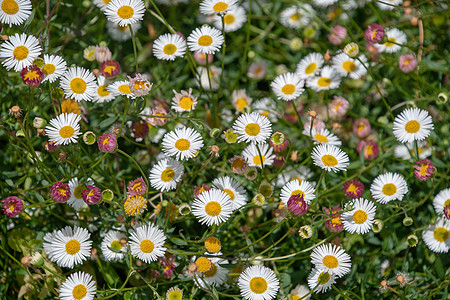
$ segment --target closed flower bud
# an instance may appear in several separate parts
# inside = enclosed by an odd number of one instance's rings
[[[410,247],[416,247],[418,242],[418,237],[414,234],[412,234],[407,237],[407,241]]]
[[[88,131],[83,134],[83,142],[84,140],[85,144],[90,145],[94,144],[96,141],[96,135],[92,131]]]
[[[46,120],[43,119],[39,117],[35,117],[33,121],[33,127],[39,129],[45,128],[45,127],[47,124]]]
[[[408,226],[407,227],[412,225],[413,223],[413,219],[410,217],[405,217],[402,222],[404,226]]]
[[[221,130],[218,128],[213,128],[210,132],[210,137],[214,139],[218,138],[220,136]]]
[[[313,233],[313,231],[312,227],[308,225],[303,225],[305,226],[300,227],[299,232],[298,230],[300,237],[302,237],[304,239],[308,239],[312,237]]]

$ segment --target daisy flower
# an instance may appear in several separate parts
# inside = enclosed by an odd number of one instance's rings
[[[206,15],[218,14],[222,15],[236,6],[237,0],[203,0],[200,4],[200,12]]]
[[[274,299],[277,295],[279,287],[279,281],[274,272],[270,269],[264,266],[259,265],[255,265],[247,268],[242,272],[238,279],[238,285],[240,289],[240,292],[243,297],[248,300],[265,300]]]
[[[449,252],[450,248],[450,238],[449,240],[450,232],[450,222],[443,218],[439,218],[434,225],[430,227],[422,232],[422,237],[427,247],[432,251],[438,253],[445,253]]]
[[[417,108],[411,108],[405,110],[401,113],[395,117],[393,131],[394,135],[399,141],[403,143],[408,142],[412,142],[415,140],[423,140],[428,137],[431,131],[434,127],[432,121],[432,119],[428,112],[428,111]]]
[[[108,102],[109,102],[115,99],[115,94],[112,92],[108,90],[109,83],[108,82],[105,77],[100,75],[97,79],[96,91],[93,95],[93,102],[99,103]]]
[[[308,4],[304,4],[302,5],[292,6],[285,9],[281,12],[280,17],[280,23],[287,28],[298,29],[302,26],[306,26],[311,20],[310,13],[315,13],[313,8]]]
[[[380,9],[385,10],[392,10],[397,6],[401,6],[403,2],[403,0],[385,0],[387,1],[380,2],[376,2],[377,5]]]
[[[341,76],[339,76],[339,74],[333,67],[329,66],[325,66],[321,71],[321,75],[312,78],[307,81],[307,86],[317,92],[324,90],[328,90],[338,88],[340,84],[341,80]]]
[[[74,228],[67,226],[60,230],[56,230],[51,233],[47,233],[44,237],[43,247],[49,259],[61,267],[73,269],[74,265],[80,264],[90,256],[92,241],[89,241],[90,235],[87,229],[82,228],[75,226]]]
[[[153,54],[160,60],[169,60],[173,61],[178,57],[183,57],[186,51],[186,42],[180,35],[176,34],[165,34],[160,36],[154,41],[153,46]]]
[[[261,157],[259,153],[256,144],[252,143],[249,146],[243,150],[242,155],[248,162],[249,166],[262,168],[262,164],[265,166],[269,166],[273,164],[275,157],[273,153],[273,149],[267,144],[260,144],[259,147],[261,155]]]
[[[163,146],[162,151],[168,156],[175,156],[176,160],[183,160],[191,158],[196,156],[198,152],[203,146],[203,140],[200,134],[194,129],[186,127],[181,128],[176,128],[175,131],[171,131],[165,134],[163,138],[162,145]]]
[[[105,10],[107,6],[111,1],[112,0],[95,0],[93,1],[94,5],[95,5],[103,11]]]
[[[315,293],[324,293],[330,289],[332,285],[336,283],[335,279],[336,275],[330,273],[324,270],[316,268],[313,268],[311,272],[308,277],[308,284],[311,290],[314,290]]]
[[[22,69],[29,66],[33,64],[33,61],[40,55],[41,51],[38,39],[33,36],[29,36],[24,33],[20,35],[16,33],[14,36],[9,36],[9,40],[2,43],[0,51],[0,58],[6,58],[2,61],[2,65],[8,70],[15,69],[13,70],[17,72],[22,71]]]
[[[23,201],[19,198],[15,196],[11,196],[7,198],[2,200],[1,199],[3,213],[7,215],[8,217],[13,218],[20,214],[23,211],[24,205]]]
[[[351,58],[345,53],[342,53],[337,55],[332,58],[332,63],[333,67],[339,74],[339,75],[343,77],[348,76],[353,79],[359,79],[367,73],[367,69],[364,67],[368,65],[367,59],[364,55],[359,56],[359,60]]]
[[[194,52],[198,51],[204,54],[213,54],[220,49],[224,41],[224,38],[222,34],[219,30],[206,25],[202,27],[196,29],[188,36],[187,41],[188,46],[190,51]]]
[[[335,245],[327,244],[323,244],[313,249],[311,256],[311,261],[315,266],[317,268],[335,275],[340,278],[346,274],[350,271],[351,263],[350,261],[351,257],[340,247]]]
[[[295,195],[299,195],[309,205],[313,199],[315,199],[314,189],[313,185],[309,182],[305,180],[301,180],[301,183],[297,180],[293,180],[286,183],[281,190],[280,199],[285,206],[288,202],[291,196]]]
[[[394,28],[390,28],[392,29],[386,29],[385,32],[385,38],[387,41],[381,44],[374,44],[374,45],[377,49],[379,52],[394,53],[400,51],[402,45],[406,44],[407,40],[406,34],[402,31],[398,29]]]
[[[62,300],[70,300],[75,299],[90,300],[94,299],[96,292],[96,283],[90,274],[81,271],[79,272],[73,273],[63,282],[59,291],[59,298]]]
[[[32,5],[30,0],[4,0],[0,2],[0,23],[7,24],[11,27],[14,25],[20,25],[26,20],[30,17],[32,9]]]
[[[113,0],[108,3],[106,8],[104,9],[104,13],[109,21],[110,21],[121,26],[126,26],[130,24],[136,23],[141,20],[142,20],[145,12],[145,6],[143,0]]]
[[[150,171],[150,175],[149,177],[151,186],[156,189],[162,192],[171,190],[175,189],[178,182],[180,181],[183,174],[183,165],[178,161],[171,158],[164,158],[157,163]]]
[[[234,131],[239,134],[238,140],[240,141],[263,144],[270,136],[272,132],[271,123],[266,117],[262,116],[256,112],[241,114],[234,124],[233,127]]]
[[[126,239],[126,236],[122,233],[118,231],[110,230],[103,239],[101,245],[101,249],[104,257],[106,261],[116,261],[121,259],[125,257],[127,249],[127,246],[121,243],[121,239]],[[113,252],[111,249],[117,250]],[[121,251],[120,253],[116,251]]]
[[[326,129],[316,130],[314,127],[311,131],[311,136],[313,140],[314,144],[327,144],[337,146],[341,146],[342,143],[337,136],[331,133]],[[307,135],[309,136],[309,131]]]
[[[234,211],[245,205],[247,202],[247,195],[245,190],[237,180],[228,176],[225,176],[214,179],[212,183],[215,187],[224,191],[230,198],[232,202],[232,207],[233,211]]]
[[[67,69],[65,60],[61,57],[52,55],[44,54],[44,65],[42,68],[42,72],[43,72],[45,76],[42,82],[48,81],[52,83],[58,79],[66,70]]]
[[[364,185],[360,182],[356,180],[349,180],[344,183],[343,191],[345,192],[346,196],[354,199],[358,198],[362,196],[364,192]]]
[[[328,111],[331,118],[340,118],[344,116],[348,110],[350,105],[348,101],[344,98],[340,96],[334,96],[333,100],[331,102],[328,106]]]
[[[213,65],[209,65],[209,72],[208,72],[207,68],[198,66],[196,70],[197,72],[196,81],[197,85],[198,85],[206,91],[212,90],[213,91],[217,90],[219,87],[220,74],[222,73],[222,69],[217,67]],[[225,111],[222,111],[222,115],[223,113]]]
[[[198,219],[201,224],[206,224],[208,227],[214,224],[217,225],[224,222],[229,218],[233,211],[233,204],[228,193],[219,189],[213,188],[202,193],[197,196],[194,201],[192,207],[192,212],[194,216]]]
[[[320,7],[324,8],[322,7],[327,7],[337,2],[339,0],[313,0],[313,2],[316,6]]]
[[[311,155],[313,159],[314,164],[325,170],[330,171],[336,172],[341,170],[345,170],[349,164],[349,158],[347,154],[339,148],[335,146],[327,144],[320,144],[314,147]]]
[[[152,224],[147,225],[145,224],[140,224],[130,231],[130,236],[129,245],[132,255],[146,263],[150,263],[157,260],[160,257],[164,256],[166,249],[163,245],[164,245],[166,238],[163,231]]]
[[[302,166],[298,166],[294,165],[292,169],[290,169],[286,172],[283,172],[277,176],[277,183],[278,188],[283,186],[290,181],[296,180],[301,183],[304,180],[308,180],[315,174],[309,168],[303,165]],[[315,185],[315,182],[311,184]]]
[[[247,22],[247,17],[245,9],[239,6],[237,6],[227,11],[225,15],[223,17],[224,31],[227,32],[232,32],[236,31],[241,28],[242,28],[243,24]],[[222,17],[218,15],[215,15],[213,20],[214,24],[214,26],[220,30],[222,30]]]
[[[131,33],[129,27],[130,26],[122,26],[117,24],[110,21],[107,21],[106,27],[108,32],[108,35],[114,40],[115,40],[119,42],[123,42],[128,40],[131,39]],[[138,33],[137,32],[141,27],[141,23],[132,23],[131,26],[134,34]]]
[[[278,121],[278,114],[276,106],[274,102],[271,98],[267,97],[264,97],[257,101],[252,104],[252,109],[257,112],[261,115],[265,117],[274,122]]]
[[[252,102],[252,98],[247,95],[245,89],[241,89],[239,90],[233,90],[232,95],[232,104],[234,108],[235,108],[237,112],[241,112],[245,110],[245,108],[249,106]]]
[[[135,99],[136,97],[132,92],[129,85],[130,82],[128,81],[117,81],[113,83],[109,85],[108,85],[106,89],[111,92],[112,92],[114,96],[118,96],[121,95],[125,96],[130,99]]]
[[[78,178],[72,178],[68,183],[70,190],[71,194],[70,198],[66,203],[69,205],[77,211],[82,210],[80,209],[85,208],[89,206],[84,202],[82,195],[83,190],[86,189],[86,185],[78,183]]]
[[[411,160],[411,159],[414,155],[414,143],[406,143],[395,146],[394,151],[394,157],[403,159],[404,160]],[[432,151],[430,147],[428,147],[425,141],[418,141],[418,146],[419,158],[422,159],[429,157],[432,153]]]
[[[376,208],[374,204],[370,201],[363,198],[359,198],[354,200],[346,205],[346,207],[352,206],[354,210],[343,212],[342,216],[344,228],[347,231],[351,233],[364,234],[370,231],[373,225],[373,221],[376,213]]]
[[[223,284],[227,279],[227,274],[229,273],[228,269],[221,266],[221,264],[228,264],[227,260],[217,257],[208,257],[211,264],[210,270],[203,273],[193,282],[197,285],[199,285],[203,288],[209,288],[209,286],[219,286]],[[214,255],[223,255],[219,252]]]
[[[290,293],[292,297],[292,300],[309,300],[310,298],[310,290],[307,286],[298,284]]]
[[[299,97],[304,91],[304,82],[298,74],[294,73],[286,73],[278,76],[271,82],[271,87],[278,99],[281,99],[286,101],[293,100]]]
[[[84,68],[80,67],[73,67],[67,70],[61,77],[60,82],[60,87],[63,89],[66,96],[79,102],[82,100],[91,101],[93,96],[96,90],[95,77],[90,71]]]
[[[322,68],[324,61],[322,54],[315,52],[309,54],[300,61],[297,66],[296,70],[296,74],[297,74],[303,79],[311,78],[315,76],[320,70]]]
[[[446,189],[440,191],[435,197],[433,201],[433,206],[437,214],[440,215],[444,214],[444,208],[450,205],[450,188],[446,188]]]
[[[371,185],[370,190],[372,197],[380,203],[385,204],[391,201],[396,200],[401,201],[408,190],[407,184],[405,180],[400,174],[394,173],[388,172],[390,173],[381,174],[375,178]]]
[[[189,111],[187,112],[194,110],[197,104],[198,103],[197,98],[192,95],[192,88],[189,88],[189,92],[182,90],[181,89],[181,93],[176,92],[176,90],[173,90],[174,94],[175,94],[173,98],[172,99],[172,104],[171,109],[172,109],[177,112],[182,112]]]
[[[49,125],[45,126],[45,131],[50,141],[55,143],[55,145],[65,145],[71,143],[77,143],[77,139],[79,135],[81,135],[79,123],[81,119],[81,116],[74,113],[64,113],[59,115],[54,119],[49,120]]]

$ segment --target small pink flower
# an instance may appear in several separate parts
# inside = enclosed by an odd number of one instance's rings
[[[97,61],[97,62],[102,63],[111,59],[112,55],[112,54],[108,47],[104,47],[96,46],[95,49],[95,57]]]
[[[347,35],[347,30],[345,27],[338,25],[335,26],[331,28],[332,33],[328,34],[328,36],[327,36],[330,42],[334,45],[339,45],[346,39]]]
[[[208,64],[210,64],[212,63],[214,58],[213,54],[202,54],[201,52],[197,51],[195,51],[193,55],[194,59],[201,65],[206,65],[206,58],[208,58]]]
[[[195,197],[196,197],[202,193],[206,191],[209,191],[211,188],[212,187],[206,184],[201,184],[203,185],[196,185],[193,192],[194,196]]]
[[[248,69],[247,76],[250,78],[258,80],[264,78],[266,74],[266,64],[263,62],[253,62],[249,67]]]
[[[158,260],[161,264],[163,269],[163,275],[166,279],[170,279],[172,276],[174,272],[175,266],[176,268],[175,261],[175,255],[171,254],[166,255],[168,256],[159,257]]]
[[[60,149],[60,145],[56,145],[55,142],[51,141],[47,142],[45,142],[44,146],[45,150],[47,150],[49,152],[54,152],[59,150]]]
[[[90,185],[88,185],[82,192],[82,197],[85,203],[89,205],[92,205],[98,203],[101,199],[101,190],[97,187]]]
[[[378,43],[382,41],[385,35],[384,27],[378,24],[374,23],[370,25],[369,25],[364,34],[364,37],[368,42],[373,43]]]
[[[117,61],[113,60],[109,60],[109,61],[102,62],[100,67],[100,71],[103,76],[108,79],[116,77],[120,72],[120,65]]]
[[[39,86],[44,78],[44,74],[41,70],[40,68],[35,65],[31,65],[22,69],[21,74],[20,73],[23,83],[31,87],[35,87]]]
[[[277,168],[281,168],[285,162],[286,160],[284,156],[282,156],[276,155],[274,160],[273,165]]]
[[[129,77],[128,75],[129,82],[129,86],[132,93],[137,97],[141,97],[146,95],[150,92],[153,85],[152,83],[151,83],[144,77],[140,74],[136,74],[134,78]]]
[[[319,132],[323,129],[325,129],[325,124],[323,121],[316,119],[315,119],[313,123],[312,129],[314,129]],[[311,131],[311,120],[307,121],[309,122],[305,122],[304,126],[304,130],[308,133],[308,136],[310,131]]]
[[[153,109],[151,114],[155,117],[149,117],[147,120],[147,122],[154,126],[160,127],[165,125],[168,121],[168,119],[163,117],[167,115],[168,111],[163,107],[161,106],[157,106]]]
[[[417,61],[414,55],[408,54],[406,54],[399,57],[399,67],[403,73],[408,73],[414,70],[417,66]]]
[[[131,132],[135,139],[140,139],[144,138],[148,135],[149,131],[149,128],[148,123],[142,120],[140,121],[133,121],[130,128],[131,130]]]
[[[422,159],[418,161],[417,161],[415,165],[414,166],[414,174],[416,178],[423,181],[427,180],[431,178],[435,172],[435,168],[431,160],[427,159]]]
[[[330,117],[339,118],[343,117],[347,112],[349,108],[349,102],[344,98],[340,96],[334,96],[333,100],[331,102],[328,106],[328,109]]]
[[[11,218],[15,217],[20,214],[23,210],[23,201],[19,198],[15,196],[11,196],[7,198],[2,200],[1,199],[4,214],[5,214]]]
[[[296,195],[292,195],[289,199],[287,203],[288,209],[294,214],[299,216],[303,215],[307,212],[308,208],[308,204],[304,201],[304,196]]]
[[[359,118],[355,120],[353,124],[353,131],[359,138],[363,138],[369,135],[371,131],[371,127],[368,119],[364,118]]]
[[[117,147],[117,140],[116,135],[115,135],[111,133],[104,133],[104,134],[100,136],[97,142],[98,143],[98,147],[101,152],[107,153],[111,153],[115,151]]]
[[[129,194],[135,196],[142,196],[146,193],[147,189],[147,186],[144,181],[142,177],[140,177],[130,182],[129,183],[127,188]]]
[[[360,141],[357,147],[358,154],[361,155],[361,152],[364,147],[364,150],[363,155],[365,160],[369,161],[376,158],[379,154],[379,147],[377,143],[373,141],[369,140],[364,140]]]
[[[342,210],[339,206],[333,206],[330,213],[330,211],[327,207],[323,207],[323,209],[325,213],[330,219],[325,220],[325,225],[328,230],[332,232],[341,232],[344,228],[344,226],[342,222],[342,213],[338,213]]]
[[[61,182],[58,182],[54,183],[50,190],[51,195],[52,197],[56,202],[63,203],[67,202],[70,198],[71,197],[71,193],[69,185],[66,183]]]
[[[449,220],[450,220],[450,203],[448,206],[447,204],[444,208],[444,211],[443,212],[445,217]]]
[[[269,144],[271,145],[275,152],[281,152],[287,149],[289,142],[285,135],[279,131],[278,131],[274,133],[269,140]]]
[[[364,187],[362,183],[356,180],[350,180],[344,183],[343,191],[344,191],[346,196],[354,199],[359,198],[363,195],[364,191]]]

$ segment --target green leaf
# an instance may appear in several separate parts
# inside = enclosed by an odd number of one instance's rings
[[[437,256],[434,265],[435,269],[440,279],[441,278],[443,281],[445,278],[445,274],[444,270],[440,256]]]
[[[101,122],[100,121],[99,127],[102,129],[104,129],[110,126],[117,120],[117,116],[112,116],[114,117],[110,117],[106,119]]]

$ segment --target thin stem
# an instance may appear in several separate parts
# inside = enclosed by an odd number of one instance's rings
[[[140,73],[139,72],[138,61],[137,57],[137,53],[135,37],[131,24],[128,25],[131,34],[133,47],[134,53],[135,66],[136,70],[136,74]]]

